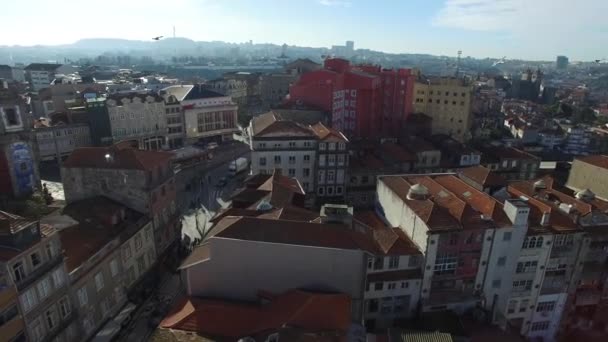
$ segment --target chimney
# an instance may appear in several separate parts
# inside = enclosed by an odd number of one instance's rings
[[[543,226],[547,226],[549,225],[550,217],[550,211],[546,211],[548,212],[543,212],[540,223],[542,227]]]

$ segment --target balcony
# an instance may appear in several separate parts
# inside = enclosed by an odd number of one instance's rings
[[[28,274],[24,279],[16,283],[17,288],[21,293],[24,289],[28,287],[45,274],[52,270],[63,262],[63,256],[60,254],[43,264],[33,271]]]
[[[58,325],[42,339],[42,342],[48,342],[52,341],[61,333],[76,319],[76,315],[74,309],[74,307],[72,310]]]

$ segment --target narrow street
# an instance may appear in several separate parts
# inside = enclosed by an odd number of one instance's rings
[[[233,191],[239,187],[244,177],[228,177],[229,164],[237,158],[242,157],[250,158],[249,146],[238,141],[230,144],[222,145],[215,149],[213,159],[179,171],[175,176],[177,192],[177,205],[182,214],[182,229],[181,234],[182,242],[188,244],[202,240],[210,227],[209,220],[221,207],[220,202],[225,203],[229,198]],[[182,292],[179,273],[166,272],[160,275],[160,283],[152,295],[144,300],[131,315],[131,320],[121,331],[115,340],[120,341],[146,341],[152,333],[164,315],[165,311],[169,309],[174,301]],[[46,185],[55,200],[64,202],[65,198],[60,173],[56,163],[42,163],[40,170],[42,183]],[[222,186],[217,185],[221,177],[226,177],[226,184]]]

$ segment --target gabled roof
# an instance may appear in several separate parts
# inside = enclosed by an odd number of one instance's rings
[[[392,158],[400,162],[409,162],[416,161],[416,156],[403,147],[392,142],[384,142],[381,146],[382,153],[387,155]]]
[[[354,219],[368,227],[371,230],[367,231],[378,249],[369,251],[374,254],[387,255],[416,255],[421,254],[421,252],[411,239],[399,228],[391,228],[373,211],[361,211],[354,214]]]
[[[315,136],[311,129],[299,123],[292,121],[282,119],[274,112],[271,111],[253,118],[251,124],[254,137],[307,137],[314,138]]]
[[[332,128],[327,127],[320,122],[310,126],[310,127],[314,133],[319,139],[324,141],[339,142],[348,142],[348,139],[339,131]]]
[[[484,229],[499,225],[508,226],[510,222],[503,210],[501,204],[489,195],[479,191],[464,182],[453,175],[442,175],[420,176],[384,176],[379,179],[426,223],[430,231],[437,231],[457,229]],[[414,184],[421,185],[428,191],[428,195],[417,198],[408,199],[408,192]]]
[[[70,168],[94,168],[152,170],[157,167],[167,165],[173,157],[173,154],[168,152],[143,150],[121,147],[115,145],[110,147],[84,147],[75,149],[63,164],[63,167]]]
[[[489,187],[506,186],[507,182],[503,177],[491,171],[490,169],[480,165],[470,167],[461,169],[457,172],[462,175],[468,178],[483,187]]]
[[[347,227],[336,224],[325,224],[296,221],[257,218],[251,217],[238,217],[228,216],[219,221],[209,233],[209,237],[215,237],[273,243],[341,249],[364,250],[372,250],[376,249],[371,241],[364,233],[356,232]]]
[[[296,327],[316,332],[323,331],[345,334],[351,323],[351,300],[346,294],[326,294],[307,292],[299,290],[291,290],[285,293],[272,298],[270,303],[262,305],[246,302],[238,302],[216,299],[208,299],[191,297],[182,299],[165,318],[160,324],[161,328],[195,332],[201,335],[216,337],[223,340],[237,340],[238,338],[276,331],[284,327]]]
[[[171,95],[175,96],[178,101],[193,100],[210,98],[219,97],[226,97],[226,95],[220,93],[206,88],[204,85],[199,84],[195,85],[175,85],[167,87],[162,89],[162,95]]]

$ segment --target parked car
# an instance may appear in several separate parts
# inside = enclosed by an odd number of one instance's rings
[[[214,142],[210,142],[212,143],[208,143],[206,146],[207,149],[214,149],[218,147],[219,146],[218,143]]]

